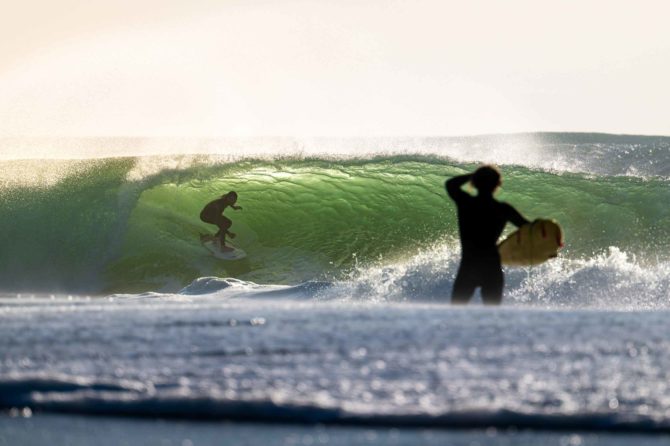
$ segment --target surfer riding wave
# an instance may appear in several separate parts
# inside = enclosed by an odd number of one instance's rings
[[[216,225],[219,229],[217,233],[212,236],[202,236],[201,239],[218,239],[220,242],[220,247],[222,251],[230,251],[234,249],[226,246],[225,241],[227,234],[231,239],[235,238],[235,234],[228,230],[232,225],[232,221],[223,215],[224,210],[229,207],[235,210],[242,210],[242,207],[235,205],[238,195],[235,191],[231,191],[219,198],[208,203],[202,210],[200,214],[200,219],[204,222]]]

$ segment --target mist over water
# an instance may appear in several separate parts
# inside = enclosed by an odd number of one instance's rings
[[[460,161],[514,165],[566,172],[596,173],[605,175],[666,176],[670,173],[670,136],[615,135],[598,133],[559,133],[545,132],[493,135],[452,137],[431,137],[301,138],[279,137],[217,138],[0,138],[0,160],[53,160],[70,160],[127,157],[163,157],[160,167],[185,161],[180,155],[210,155],[219,159],[230,161],[253,157],[279,158],[286,157],[368,157],[373,155],[421,154],[449,158]],[[38,162],[30,166],[44,176],[47,171],[53,176],[53,166]],[[23,177],[35,177],[27,171]],[[58,166],[56,170],[63,170],[64,166]]]

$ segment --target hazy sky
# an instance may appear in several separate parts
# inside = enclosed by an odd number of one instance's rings
[[[0,21],[0,136],[338,136],[451,135],[527,131],[588,131],[670,135],[670,3],[666,0],[564,0],[560,1],[524,0],[351,0],[40,0],[6,1]]]

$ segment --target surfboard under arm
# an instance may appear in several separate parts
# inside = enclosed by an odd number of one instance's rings
[[[556,221],[548,219],[537,219],[534,221],[522,226],[511,234],[501,242],[498,246],[502,264],[509,266],[530,266],[540,264],[551,258],[557,257],[559,251],[563,246],[563,236],[561,227]]]

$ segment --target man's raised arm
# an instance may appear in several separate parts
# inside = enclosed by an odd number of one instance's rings
[[[449,196],[455,201],[458,201],[464,197],[468,197],[468,194],[462,190],[462,186],[470,181],[472,177],[472,174],[464,174],[466,175],[461,175],[451,178],[445,182],[445,187]]]

